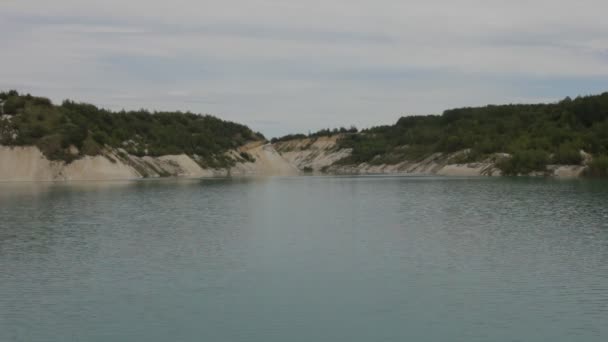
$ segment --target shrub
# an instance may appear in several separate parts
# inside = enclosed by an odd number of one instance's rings
[[[540,150],[526,150],[515,152],[510,158],[506,158],[498,162],[497,165],[505,175],[517,175],[521,174],[525,175],[535,171],[545,171],[549,160],[547,152]]]
[[[50,99],[42,97],[33,97],[31,100],[32,104],[35,105],[48,107],[52,106],[52,103]]]
[[[239,156],[248,162],[254,162],[256,161],[255,157],[254,157],[250,154],[246,152],[240,152]]]
[[[105,132],[101,131],[95,131],[92,136],[93,138],[98,144],[102,146],[106,144],[109,140],[109,138],[107,134]]]
[[[457,151],[461,149],[466,146],[465,145],[461,137],[455,135],[451,135],[441,141],[439,145],[439,149],[444,152],[453,152]]]
[[[588,166],[586,173],[586,175],[592,177],[608,177],[608,156],[603,155],[593,158],[592,162]]]
[[[93,138],[89,137],[88,137],[83,141],[82,146],[82,153],[89,156],[94,156],[100,154],[101,150],[101,148]]]
[[[551,161],[552,163],[562,165],[580,165],[582,161],[582,157],[578,149],[568,145],[561,145],[558,149],[556,153],[552,156]]]
[[[302,134],[290,134],[280,137],[277,138],[277,137],[271,139],[271,143],[275,143],[292,140],[299,139],[305,139],[309,136]]]
[[[70,145],[74,145],[81,149],[83,141],[87,138],[87,132],[86,128],[77,126],[73,124],[68,124],[63,127],[62,135],[63,137],[63,146],[66,147]]]
[[[3,112],[6,114],[17,114],[22,110],[24,109],[25,105],[25,99],[21,97],[11,96],[5,100],[5,101],[3,105]]]
[[[62,146],[62,137],[58,134],[54,134],[43,137],[39,140],[36,145],[40,150],[47,158],[52,160],[56,160],[60,159],[65,160],[67,156],[67,154]]]
[[[5,100],[12,96],[19,96],[19,93],[15,90],[11,90],[7,92],[0,92],[0,100]]]

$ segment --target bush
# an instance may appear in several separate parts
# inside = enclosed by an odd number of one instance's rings
[[[603,155],[593,158],[592,162],[588,166],[586,173],[586,175],[592,177],[608,177],[608,156]]]
[[[98,144],[102,146],[106,144],[109,140],[109,138],[107,134],[105,132],[101,131],[95,131],[92,136],[93,138]]]
[[[299,139],[305,139],[309,136],[302,134],[289,134],[284,136],[276,138],[276,137],[271,139],[271,143],[275,143],[292,140]]]
[[[17,114],[22,110],[24,109],[25,105],[26,102],[24,98],[15,96],[9,96],[5,101],[3,105],[3,110],[4,114]]]
[[[69,161],[68,159],[70,158],[68,154],[62,146],[62,137],[58,134],[52,134],[54,135],[49,135],[42,138],[36,143],[36,145],[46,157],[52,160],[64,160]]]
[[[240,152],[239,156],[248,162],[255,162],[256,160],[252,155],[246,152]]]
[[[84,140],[85,140],[88,134],[87,130],[83,127],[79,127],[73,124],[68,124],[63,127],[62,133],[63,139],[63,147],[67,148],[71,145],[81,148]]]
[[[545,171],[549,160],[547,152],[539,150],[526,150],[524,151],[517,151],[510,158],[506,158],[498,162],[497,165],[505,175],[525,175],[535,171]]]
[[[446,138],[441,140],[439,144],[439,149],[444,152],[455,152],[465,147],[465,145],[462,138],[458,136],[452,135]]]
[[[84,155],[93,156],[100,154],[101,150],[101,148],[92,137],[88,137],[83,141],[82,146],[82,151],[81,151]]]
[[[561,145],[558,149],[556,153],[552,156],[551,161],[552,163],[560,165],[580,165],[582,162],[582,157],[578,149],[575,148],[568,145]]]
[[[31,101],[33,105],[49,107],[52,106],[52,101],[51,103],[50,99],[42,97],[33,97]]]
[[[5,100],[12,96],[19,96],[19,93],[15,90],[11,90],[7,92],[0,92],[0,100]]]

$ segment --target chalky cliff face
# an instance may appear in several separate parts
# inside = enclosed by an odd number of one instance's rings
[[[262,135],[243,125],[207,115],[177,112],[150,112],[146,111],[112,112],[87,104],[66,101],[56,106],[48,99],[10,91],[0,93],[0,181],[28,181],[129,179],[155,177],[198,177],[258,175],[263,176],[309,174],[406,174],[464,176],[526,175],[563,177],[608,176],[608,142],[605,133],[608,129],[608,93],[547,104],[487,106],[447,110],[442,115],[412,116],[401,117],[394,125],[372,127],[359,133],[356,128],[324,130],[309,135],[295,134],[275,139],[269,144]]]
[[[462,152],[449,154],[435,153],[417,161],[404,161],[394,164],[372,163],[349,164],[342,161],[351,155],[352,150],[348,148],[341,148],[338,142],[342,135],[334,135],[325,137],[297,139],[279,142],[274,144],[275,148],[283,157],[303,171],[337,174],[394,174],[472,176],[495,176],[501,174],[495,165],[494,160],[487,160],[475,163],[457,164],[453,162]]]
[[[154,157],[150,156],[139,157],[131,155],[120,149],[106,149],[96,156],[86,156],[68,163],[61,161],[51,161],[35,146],[16,147],[0,146],[0,181],[59,181],[82,180],[121,180],[147,178],[172,177],[195,178],[237,176],[290,176],[309,173],[318,174],[398,174],[460,176],[500,176],[501,172],[496,165],[497,160],[505,155],[494,155],[482,161],[470,163],[456,163],[466,150],[449,154],[435,153],[416,161],[404,161],[394,164],[376,164],[372,163],[344,164],[343,159],[351,156],[352,150],[339,147],[340,135],[324,137],[297,139],[270,144],[261,141],[249,143],[237,149],[225,153],[235,161],[234,166],[222,168],[205,168],[197,161],[197,157],[184,154]],[[580,177],[585,170],[585,166],[575,165],[550,165],[546,172],[533,174],[539,176],[570,177]]]
[[[339,161],[351,155],[352,149],[344,149],[339,147],[338,142],[342,135],[335,135],[333,136],[325,136],[312,138],[296,139],[279,142],[272,144],[273,148],[287,161],[302,171],[317,172],[326,172]]]
[[[155,157],[147,156],[141,157],[130,155],[119,149],[107,149],[97,156],[86,156],[69,163],[62,161],[51,161],[35,146],[16,147],[0,146],[0,181],[61,181],[84,180],[122,180],[146,178],[173,177],[191,178],[260,175],[275,176],[295,175],[299,173],[298,169],[280,156],[271,145],[266,145],[260,142],[255,142],[226,153],[236,161],[232,167],[220,168],[204,168],[196,160],[196,156],[191,156],[184,154]],[[250,156],[249,160],[242,158],[240,153],[246,153]]]
[[[90,105],[66,100],[60,105],[56,105],[46,98],[20,94],[16,91],[0,92],[0,181],[110,180],[165,177],[203,177],[256,174],[294,174],[297,170],[264,145],[264,137],[243,125],[207,115],[178,112],[150,112],[145,110],[126,112],[113,112]]]
[[[273,145],[282,157],[298,168],[300,171],[335,174],[401,174],[424,175],[463,176],[502,176],[501,170],[497,167],[497,163],[501,158],[510,157],[503,153],[497,153],[479,161],[473,162],[459,162],[468,151],[464,150],[452,153],[433,153],[421,159],[413,161],[404,160],[393,164],[367,162],[358,164],[344,163],[344,159],[352,155],[352,149],[340,147],[339,140],[343,135],[335,135],[312,138],[296,139],[278,142]],[[549,165],[546,171],[532,174],[538,176],[571,177],[580,177],[585,169],[585,165]]]

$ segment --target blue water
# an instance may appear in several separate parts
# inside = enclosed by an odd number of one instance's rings
[[[442,178],[424,177],[297,177],[223,180],[113,182],[57,184],[0,184],[0,341],[216,341],[308,341],[608,341],[608,182],[599,181],[561,181],[537,179]]]

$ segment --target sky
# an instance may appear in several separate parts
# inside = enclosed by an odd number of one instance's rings
[[[270,137],[331,127],[355,125],[360,128],[393,123],[403,115],[438,114],[449,108],[490,104],[556,101],[564,97],[608,92],[608,0],[557,1],[553,0],[377,0],[373,1],[349,0],[178,0],[166,1],[144,0],[28,0],[0,0],[0,89],[15,89],[60,101],[67,98],[111,109],[190,110],[246,124]]]

